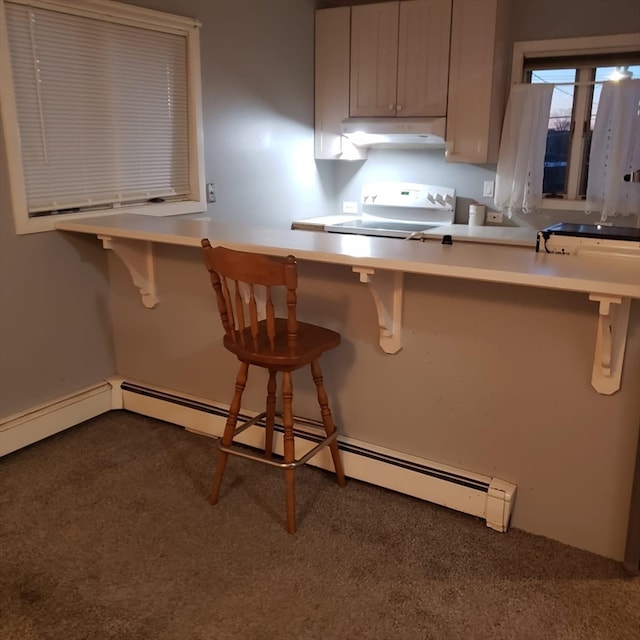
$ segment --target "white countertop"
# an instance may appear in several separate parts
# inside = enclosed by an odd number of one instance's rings
[[[440,239],[445,235],[451,235],[453,240],[484,243],[536,247],[537,230],[532,228],[509,227],[505,226],[471,226],[464,224],[449,224],[447,225],[440,225],[432,229],[428,229],[421,234],[424,239]],[[297,220],[292,223],[294,230],[321,231],[327,226],[360,219],[360,215],[348,214],[340,214]]]
[[[592,293],[602,293],[640,299],[640,264],[636,258],[616,256],[596,256],[582,257],[537,253],[533,247],[496,245],[473,242],[455,242],[451,245],[443,245],[439,242],[420,242],[358,235],[248,227],[216,223],[204,214],[193,214],[188,216],[156,217],[133,214],[116,214],[56,222],[56,229],[121,239],[132,239],[200,248],[201,238],[208,237],[212,243],[238,249],[274,255],[294,254],[298,259],[428,275]],[[492,227],[473,227],[474,230],[496,229]]]
[[[528,228],[497,226],[471,226],[463,224],[452,224],[450,225],[442,225],[421,233],[425,237],[431,237],[435,239],[440,239],[445,235],[451,235],[454,241],[511,245],[528,247],[534,249],[536,244],[537,229]]]

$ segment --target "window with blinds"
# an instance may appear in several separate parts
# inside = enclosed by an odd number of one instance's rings
[[[167,214],[204,210],[201,159],[195,132],[199,124],[191,120],[201,111],[192,104],[197,94],[191,84],[200,80],[189,71],[199,67],[191,58],[197,50],[189,39],[197,30],[197,23],[180,17],[174,26],[170,15],[122,5],[123,16],[114,15],[114,2],[108,3],[109,15],[92,10],[83,12],[76,3],[49,5],[45,2],[24,4],[24,0],[5,0],[4,6],[14,104],[18,130],[24,203],[27,219],[110,211],[119,212],[135,205],[145,213],[157,212]],[[196,201],[199,206],[180,207]]]

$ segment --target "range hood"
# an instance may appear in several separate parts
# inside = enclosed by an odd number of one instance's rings
[[[355,147],[396,148],[444,148],[445,140],[446,118],[442,117],[428,118],[350,118],[342,121],[342,133]]]

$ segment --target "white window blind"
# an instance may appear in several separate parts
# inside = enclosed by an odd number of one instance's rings
[[[187,44],[185,37],[171,33],[7,2],[5,8],[26,194],[29,217],[86,208],[108,208],[156,198],[183,200],[189,193],[189,149]]]

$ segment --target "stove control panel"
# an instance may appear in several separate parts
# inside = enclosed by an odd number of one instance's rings
[[[419,183],[389,182],[382,183],[368,183],[362,186],[361,201],[363,205],[394,207],[410,207],[415,208],[455,210],[455,189],[446,187],[428,185]]]

